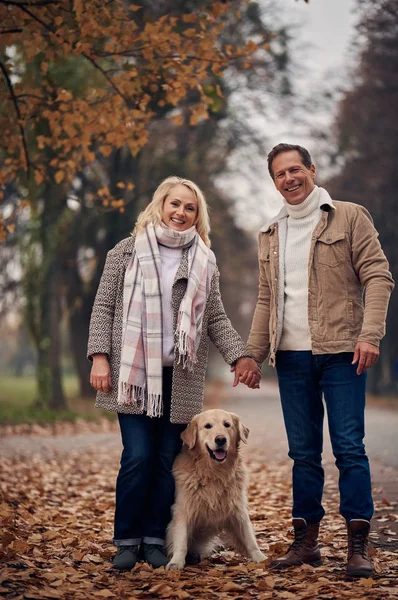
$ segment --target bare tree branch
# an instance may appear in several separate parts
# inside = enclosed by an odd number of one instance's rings
[[[8,29],[0,30],[0,35],[5,35],[15,33],[20,33],[24,30],[21,28],[12,28]]]
[[[61,4],[61,0],[40,0],[32,1],[26,0],[19,2],[15,0],[0,0],[0,4],[7,6],[14,6],[23,7],[21,6],[39,7],[53,5],[57,5]]]
[[[13,104],[17,115],[18,123],[19,128],[23,146],[26,164],[27,173],[30,174],[30,163],[28,150],[24,127],[23,127],[22,123],[22,119],[17,100],[12,84],[11,80],[6,69],[5,65],[0,61],[0,68],[3,73],[4,77],[6,81]]]

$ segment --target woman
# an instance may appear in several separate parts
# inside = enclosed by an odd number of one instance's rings
[[[233,365],[239,357],[245,356],[244,344],[225,314],[219,290],[219,274],[208,236],[210,228],[206,202],[203,193],[192,181],[170,176],[159,185],[150,204],[139,216],[132,236],[120,242],[109,252],[92,311],[88,349],[88,357],[93,361],[90,383],[98,391],[96,406],[117,412],[121,431],[123,449],[116,487],[116,505],[114,525],[114,544],[119,548],[112,564],[116,569],[132,569],[139,556],[156,568],[168,563],[163,549],[166,530],[174,497],[174,482],[171,471],[173,462],[181,447],[180,434],[192,417],[202,410],[209,337],[213,341],[227,363]],[[258,379],[258,369],[255,362],[248,358],[249,378]]]

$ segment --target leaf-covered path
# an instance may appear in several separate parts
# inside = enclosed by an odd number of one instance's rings
[[[372,557],[377,570],[376,576],[368,580],[350,581],[345,578],[344,565],[346,542],[344,524],[338,514],[338,499],[336,474],[330,457],[326,457],[325,507],[327,512],[321,531],[324,565],[319,568],[305,566],[287,572],[275,573],[269,570],[268,562],[256,565],[229,551],[221,551],[198,567],[188,567],[181,573],[153,570],[145,564],[138,564],[132,572],[116,573],[109,566],[114,550],[111,544],[115,480],[119,461],[120,448],[117,433],[98,433],[87,428],[77,435],[59,430],[57,437],[47,437],[46,452],[29,453],[29,438],[25,437],[24,455],[9,452],[0,460],[0,596],[11,599],[62,599],[117,598],[128,600],[148,598],[206,599],[322,599],[382,599],[398,598],[398,556],[396,538],[398,511],[396,501],[384,495],[381,488],[376,489],[376,516],[374,523]],[[261,547],[269,559],[284,550],[291,539],[289,532],[291,495],[290,482],[290,465],[283,452],[284,439],[273,419],[271,407],[268,422],[257,419],[259,426],[253,426],[255,420],[246,404],[240,407],[252,429],[252,439],[245,451],[246,460],[250,470],[249,496],[251,515]],[[222,404],[239,411],[234,398]],[[266,435],[267,443],[260,443]]]

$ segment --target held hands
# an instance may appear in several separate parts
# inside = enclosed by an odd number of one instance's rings
[[[243,383],[251,389],[259,389],[260,385],[259,385],[261,378],[261,371],[259,367],[256,362],[252,358],[248,357],[243,357],[238,359],[235,365],[231,367],[230,371],[235,373],[233,387],[236,387],[239,383]]]
[[[353,359],[352,364],[358,364],[357,373],[359,375],[364,372],[369,368],[373,366],[377,362],[379,355],[379,348],[369,343],[363,342],[358,342],[355,347],[354,355]]]
[[[93,363],[90,376],[90,383],[96,390],[108,393],[112,387],[110,369],[108,358],[106,354],[96,354],[92,356],[93,360]]]

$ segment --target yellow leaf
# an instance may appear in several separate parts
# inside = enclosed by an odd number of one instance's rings
[[[110,155],[112,151],[112,146],[108,145],[102,145],[99,147],[99,151],[106,157]]]
[[[133,12],[135,12],[142,9],[142,7],[138,5],[132,4],[131,3],[130,8]]]
[[[171,117],[171,119],[175,125],[180,126],[182,126],[184,122],[184,116],[181,114],[177,115],[175,115]]]
[[[65,172],[61,170],[59,170],[55,175],[55,180],[57,184],[60,184],[63,180],[65,176]]]
[[[123,189],[126,187],[124,183],[122,182],[118,182],[116,185],[116,187]]]
[[[363,578],[361,579],[360,580],[360,584],[364,587],[369,587],[369,588],[374,586],[375,582],[376,581],[372,578],[368,578],[368,579]]]
[[[274,588],[275,584],[275,581],[273,577],[269,576],[263,579],[259,579],[261,580],[257,583],[257,588],[262,591],[266,590],[270,588]]]
[[[39,185],[43,182],[44,178],[41,172],[37,171],[35,171],[34,179],[36,184]]]
[[[236,591],[238,591],[236,592],[242,591],[242,587],[240,585],[236,584],[233,582],[228,582],[227,584],[223,586],[222,590],[224,591],[222,592]]]
[[[194,37],[196,34],[196,30],[192,28],[186,29],[183,33],[184,36],[190,38]]]
[[[196,20],[197,18],[195,14],[186,14],[182,16],[182,21],[185,22],[196,22]]]

